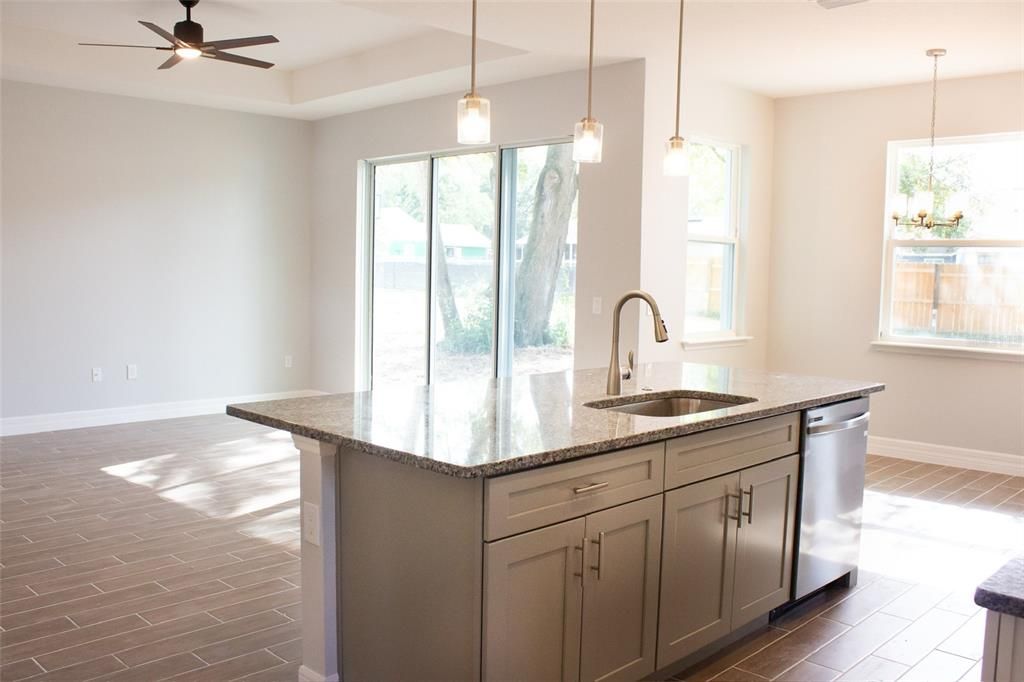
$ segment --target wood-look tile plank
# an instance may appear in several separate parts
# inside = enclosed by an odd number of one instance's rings
[[[122,633],[115,633],[110,636],[54,651],[44,655],[37,655],[35,660],[48,670],[57,669],[94,658],[102,655],[117,654],[119,659],[122,651],[163,641],[187,633],[191,633],[216,623],[216,620],[207,614],[198,614],[158,625],[141,627]],[[99,628],[103,624],[89,627]]]
[[[915,620],[923,615],[947,597],[952,591],[945,587],[940,587],[924,584],[920,584],[913,587],[880,609],[884,613],[910,620]]]
[[[807,657],[849,629],[847,625],[819,617],[802,626],[751,656],[737,663],[736,667],[772,680],[795,663]]]
[[[154,604],[155,608],[141,610],[140,615],[149,622],[160,623],[194,613],[209,612],[220,620],[230,620],[230,618],[219,618],[215,610],[292,589],[288,583],[279,579],[272,580],[233,590],[221,581],[214,581],[203,585],[220,585],[224,588],[205,594],[199,593],[190,598],[190,592],[198,588],[191,586],[173,591],[174,595],[181,595],[177,601],[166,604]]]
[[[202,629],[184,633],[174,637],[143,646],[136,647],[119,652],[118,657],[130,666],[135,666],[184,651],[190,651],[202,646],[216,643],[288,622],[287,618],[273,611],[267,611],[252,616],[210,626]]]
[[[146,623],[136,615],[132,614],[84,628],[78,628],[12,645],[4,645],[0,650],[0,664],[22,660],[26,658],[34,658],[48,671],[54,667],[47,665],[44,661],[47,654],[115,635],[120,635],[133,629],[145,627]]]
[[[42,668],[33,659],[26,659],[1,666],[0,667],[0,680],[7,682],[14,682],[40,674],[44,672]]]
[[[775,682],[832,682],[840,676],[841,672],[804,660],[775,678]]]
[[[197,670],[170,678],[177,682],[223,682],[236,679],[280,665],[280,660],[268,651],[261,650]]]
[[[900,682],[956,682],[975,665],[975,661],[963,658],[940,651],[932,651],[900,678]]]
[[[2,626],[2,619],[18,613],[48,606],[53,604],[66,602],[83,597],[100,594],[100,590],[91,584],[86,584],[43,595],[36,595],[27,588],[22,588],[26,596],[5,602],[0,610],[0,626]]]
[[[128,668],[116,673],[98,678],[96,682],[152,682],[165,679],[205,667],[206,663],[191,653],[182,653],[167,657],[135,667]]]
[[[35,682],[76,682],[84,680],[90,680],[120,670],[126,669],[125,665],[114,656],[105,656],[86,661],[64,668],[51,671],[37,677],[29,678]]]
[[[301,635],[301,621],[288,621],[283,624],[199,648],[195,650],[196,655],[208,663],[217,663],[247,653],[270,647],[290,641]]]
[[[138,598],[147,597],[167,591],[155,583],[145,583],[134,587],[95,595],[69,601],[65,601],[29,611],[6,615],[0,615],[0,625],[6,629],[17,628],[41,622],[57,616],[71,617],[74,621],[74,616],[80,613],[105,606],[116,605],[123,609],[123,603]]]
[[[895,682],[910,669],[907,666],[874,656],[868,656],[837,679],[841,682]]]
[[[911,621],[876,612],[808,657],[810,661],[841,672],[848,670],[895,635],[911,624]]]
[[[936,608],[929,611],[904,629],[875,651],[877,656],[913,667],[961,627],[968,619],[963,615]]]
[[[973,660],[980,660],[982,656],[985,631],[985,611],[979,611],[949,637],[936,647],[939,650]]]
[[[239,678],[243,682],[291,682],[297,678],[300,665],[298,661],[284,663],[275,667],[261,671]]]

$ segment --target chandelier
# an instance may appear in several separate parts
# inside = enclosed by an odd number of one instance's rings
[[[939,219],[934,216],[935,195],[933,190],[935,161],[935,130],[936,126],[938,59],[946,54],[946,50],[941,48],[926,50],[926,55],[933,58],[932,98],[930,141],[930,158],[927,190],[915,192],[912,196],[898,194],[893,197],[891,203],[895,207],[892,218],[897,226],[924,227],[930,229],[934,227],[957,227],[963,217],[963,212],[958,208],[950,213],[946,219]]]

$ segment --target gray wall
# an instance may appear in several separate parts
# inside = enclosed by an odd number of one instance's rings
[[[774,369],[810,374],[884,381],[888,390],[872,399],[872,436],[1024,455],[1024,364],[990,359],[901,354],[873,350],[870,344],[877,337],[884,233],[886,146],[890,140],[927,138],[931,83],[777,100],[775,116],[774,217],[772,244],[769,365]],[[938,137],[1018,131],[1024,116],[1024,80],[1019,73],[939,82]]]
[[[3,417],[303,389],[309,388],[310,168],[311,123],[2,81],[2,413]],[[137,363],[140,378],[126,382],[125,364]],[[90,368],[104,367],[103,383],[91,383]],[[283,368],[286,353],[295,356],[293,369]]]
[[[350,391],[355,387],[360,308],[359,235],[361,200],[358,184],[360,160],[456,148],[455,103],[461,93],[451,94],[317,121],[314,132],[313,293],[313,388],[331,391]],[[607,363],[612,307],[618,295],[640,284],[640,199],[642,170],[644,63],[632,61],[595,70],[594,113],[605,125],[605,144],[602,164],[581,165],[580,186],[575,366],[594,367]],[[511,83],[485,89],[492,105],[492,143],[509,143],[571,136],[573,124],[585,114],[585,73],[575,72]],[[636,348],[637,306],[630,306],[623,313],[623,348]],[[602,314],[592,314],[592,298],[603,298]]]

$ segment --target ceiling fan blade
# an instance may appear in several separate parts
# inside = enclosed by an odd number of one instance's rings
[[[264,35],[244,38],[228,39],[204,42],[201,47],[206,48],[208,47],[218,49],[229,49],[270,44],[280,42],[274,35]]]
[[[168,51],[172,49],[171,47],[153,46],[139,45],[117,44],[84,43],[77,43],[81,46],[94,46],[111,47],[132,48],[151,49]]]
[[[275,64],[267,62],[218,51],[211,53],[203,53],[203,57],[217,60],[224,61],[267,69],[273,67]]]
[[[150,22],[140,20],[139,23],[165,39],[173,45],[180,47],[188,47],[188,45],[182,41],[178,40],[175,36],[158,26]]]
[[[158,70],[162,70],[171,68],[183,60],[177,53],[173,54],[164,62],[158,67]]]

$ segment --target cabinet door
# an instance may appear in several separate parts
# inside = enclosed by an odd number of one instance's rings
[[[740,471],[743,515],[741,527],[737,534],[736,564],[732,624],[734,630],[789,600],[791,589],[791,575],[793,559],[793,542],[799,461],[798,454]]]
[[[740,474],[730,474],[676,489],[665,494],[664,530],[658,652],[658,668],[663,667],[730,633],[734,577],[736,520],[729,518],[738,511],[737,493]]]
[[[585,519],[576,519],[486,545],[484,556],[485,585],[484,604],[484,645],[483,678],[489,680],[577,680],[579,676],[581,615],[582,611],[582,554]]]
[[[655,671],[656,636],[662,528],[662,497],[658,495],[586,516],[586,542],[581,660],[581,678],[586,681],[638,680]]]

